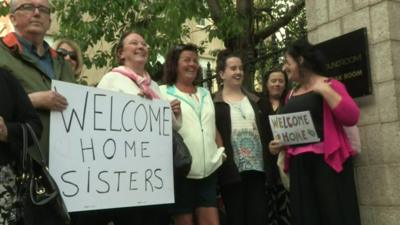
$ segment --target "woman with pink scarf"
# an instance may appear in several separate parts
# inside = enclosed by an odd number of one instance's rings
[[[149,48],[142,35],[134,31],[125,33],[121,36],[116,48],[116,56],[119,66],[115,68],[103,76],[97,87],[113,91],[121,92],[126,94],[137,95],[150,99],[158,99],[161,97],[158,84],[152,80],[145,68],[146,63],[148,62]],[[144,207],[135,207],[111,209],[96,211],[81,212],[77,219],[76,225],[107,225],[111,220],[116,225],[155,225],[160,223],[164,216],[162,207],[154,206],[148,206]],[[178,126],[176,118],[180,117],[180,102],[175,100],[170,103],[174,115],[173,122],[174,126]]]

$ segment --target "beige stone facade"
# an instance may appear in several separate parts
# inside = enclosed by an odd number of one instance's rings
[[[215,52],[224,49],[224,43],[220,40],[215,38],[211,41],[208,41],[208,33],[203,29],[206,28],[202,25],[209,25],[209,20],[203,19],[200,24],[193,20],[187,20],[186,25],[190,28],[191,32],[190,36],[183,41],[186,43],[192,43],[204,47],[204,51],[199,57],[199,63],[202,68],[203,72],[203,77],[206,78],[207,63],[210,63],[211,70],[214,71],[216,66],[216,61]],[[215,78],[212,84],[211,91],[213,92],[218,91],[217,83]],[[213,71],[213,75],[215,74]]]
[[[356,100],[361,109],[361,118],[359,124],[363,147],[362,152],[356,159],[356,181],[363,225],[400,225],[400,96],[400,0],[306,0],[306,5],[308,24],[309,38],[312,43],[318,43],[364,27],[367,28],[373,88],[373,94]]]

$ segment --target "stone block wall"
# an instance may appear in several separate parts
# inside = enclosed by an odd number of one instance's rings
[[[356,100],[361,109],[361,116],[359,124],[363,147],[361,155],[357,156],[355,166],[358,196],[361,212],[362,225],[400,225],[400,219],[400,0],[306,0],[306,6],[309,36],[309,40],[313,43],[318,43],[364,27],[367,28],[373,88],[373,94]]]

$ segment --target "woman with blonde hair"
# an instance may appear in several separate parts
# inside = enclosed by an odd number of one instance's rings
[[[150,75],[145,68],[149,58],[149,46],[142,35],[135,31],[127,31],[121,35],[116,46],[116,56],[119,66],[114,68],[103,76],[97,87],[103,89],[131,95],[140,96],[149,99],[155,100],[163,97],[157,83],[151,79]],[[107,225],[111,221],[116,225],[157,225],[163,220],[165,211],[163,206],[145,206],[141,207],[131,207],[83,212],[78,218],[76,225]],[[170,103],[173,114],[173,123],[177,124],[177,121],[180,116],[180,102],[177,100],[172,100]]]
[[[80,84],[81,78],[81,74],[83,66],[83,61],[82,52],[78,44],[75,42],[69,39],[62,39],[58,41],[57,41],[54,47],[59,55],[63,57],[70,65],[74,73],[75,78]]]

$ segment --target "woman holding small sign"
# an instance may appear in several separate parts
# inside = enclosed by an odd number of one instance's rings
[[[247,91],[241,86],[244,78],[243,65],[239,55],[228,50],[224,50],[218,54],[216,71],[223,81],[223,89],[215,94],[214,102],[216,111],[216,119],[217,127],[221,134],[226,151],[227,156],[226,160],[219,170],[219,182],[222,198],[225,206],[228,224],[235,225],[262,225],[269,224],[273,221],[268,221],[267,204],[270,200],[266,195],[266,182],[271,185],[274,179],[272,175],[278,176],[276,165],[276,160],[273,159],[267,148],[268,139],[266,134],[267,128],[267,122],[260,108],[267,108],[262,104],[266,104],[259,97]],[[280,96],[285,88],[284,84],[280,89]]]
[[[319,140],[310,143],[292,144],[283,147],[281,141],[277,139],[270,142],[270,151],[275,154],[283,150],[287,151],[286,167],[289,171],[290,177],[290,191],[293,225],[338,225],[360,225],[360,219],[353,172],[352,157],[355,153],[350,144],[342,126],[351,126],[357,123],[359,116],[359,108],[349,95],[343,84],[336,80],[321,75],[322,67],[322,56],[317,49],[306,40],[298,40],[291,45],[287,51],[283,68],[287,73],[290,80],[299,84],[289,92],[286,105],[280,110],[280,114],[309,112]]]

